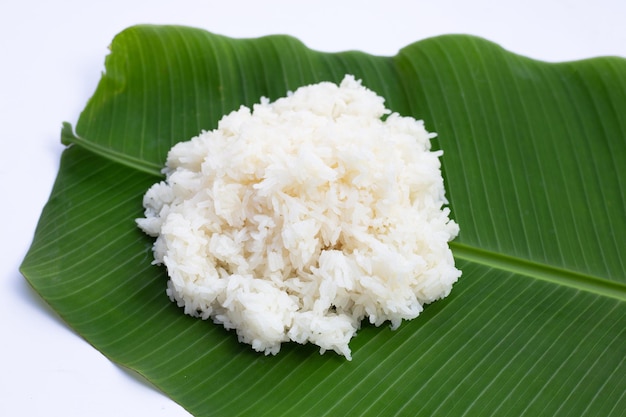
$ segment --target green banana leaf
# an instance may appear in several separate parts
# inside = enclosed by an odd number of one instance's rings
[[[101,81],[73,130],[67,123],[62,129],[63,153],[59,173],[21,271],[33,287],[69,325],[112,361],[134,370],[196,416],[524,416],[625,416],[626,404],[626,59],[611,56],[566,63],[544,63],[515,55],[484,39],[460,35],[435,37],[409,45],[391,58],[351,51],[331,54],[313,51],[289,36],[272,36],[255,39],[233,39],[191,28],[172,26],[136,26],[115,36]],[[433,148],[443,149],[443,172],[452,214],[462,231],[451,247],[463,275],[448,298],[428,305],[420,316],[395,330],[366,324],[351,343],[352,362],[331,352],[321,355],[313,345],[284,344],[278,356],[265,356],[238,342],[235,334],[209,322],[188,317],[165,296],[166,271],[152,264],[151,239],[137,228],[133,219],[143,216],[142,195],[158,180],[170,146],[216,126],[221,116],[243,105],[250,106],[264,96],[275,99],[300,86],[325,80],[339,82],[347,72],[384,97],[391,110],[425,120],[427,129],[439,133]]]

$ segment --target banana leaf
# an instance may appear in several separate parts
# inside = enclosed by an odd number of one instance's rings
[[[448,35],[417,41],[390,58],[357,52],[323,53],[311,50],[293,37],[276,35],[253,39],[234,39],[187,27],[142,25],[126,29],[114,38],[99,85],[73,129],[67,122],[60,133],[65,148],[57,178],[21,270],[30,284],[74,330],[111,360],[137,372],[195,416],[401,416],[625,416],[626,401],[626,58],[600,57],[574,62],[546,63],[515,55],[484,39],[463,35]],[[265,97],[275,99],[298,87],[326,80],[338,82],[349,73],[382,96],[393,111],[425,121],[427,129],[439,133],[432,146],[443,151],[442,168],[452,215],[462,230],[451,246],[462,276],[448,298],[428,305],[420,316],[394,330],[365,324],[351,343],[353,361],[308,345],[284,344],[278,356],[265,356],[238,342],[235,334],[211,323],[186,316],[165,294],[167,271],[152,264],[151,239],[137,228],[133,219],[143,216],[142,195],[160,176],[169,147],[215,127],[222,115]]]

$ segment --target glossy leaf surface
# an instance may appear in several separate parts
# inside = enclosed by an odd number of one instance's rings
[[[61,138],[66,145],[59,173],[22,270],[29,282],[72,328],[110,359],[138,372],[197,416],[358,415],[498,416],[505,415],[620,416],[626,408],[626,169],[626,59],[598,58],[578,62],[549,64],[514,55],[485,40],[467,36],[442,36],[411,44],[394,57],[377,57],[358,52],[327,54],[309,50],[297,40],[282,35],[241,41],[190,28],[167,26],[140,26],[127,29],[114,39],[100,84],[80,117],[75,132],[65,124]],[[265,357],[238,343],[234,333],[185,315],[165,296],[166,271],[151,265],[151,240],[135,226],[134,219],[142,215],[141,196],[159,178],[169,147],[215,126],[222,115],[243,105],[251,106],[263,96],[275,99],[300,86],[324,80],[340,81],[349,72],[384,97],[391,110],[425,120],[427,129],[439,133],[432,145],[443,150],[442,165],[452,213],[462,231],[451,247],[463,276],[447,299],[430,304],[419,317],[395,330],[365,326],[351,343],[352,362],[331,353],[320,356],[315,347],[286,343],[277,357]]]

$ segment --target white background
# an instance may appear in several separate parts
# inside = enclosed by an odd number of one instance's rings
[[[131,25],[145,23],[190,25],[233,37],[255,37],[268,34],[289,34],[299,38],[311,48],[326,51],[355,49],[379,55],[394,55],[402,46],[427,37],[449,33],[464,33],[482,36],[514,52],[548,61],[574,60],[602,55],[626,56],[626,3],[622,0],[533,0],[519,1],[473,0],[407,0],[361,1],[321,0],[300,3],[294,0],[241,1],[159,0],[55,1],[3,0],[0,4],[0,208],[0,292],[4,295],[0,307],[0,416],[189,416],[187,412],[134,374],[113,364],[67,327],[28,285],[17,270],[30,244],[39,215],[52,187],[62,149],[59,139],[61,124],[65,120],[74,124],[98,82],[109,43],[116,33]]]

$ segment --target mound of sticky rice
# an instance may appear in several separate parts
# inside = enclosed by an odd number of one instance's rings
[[[264,98],[250,110],[244,106],[222,118],[217,128],[174,146],[169,153],[164,173],[167,179],[151,187],[144,196],[145,218],[136,220],[141,229],[156,239],[153,250],[156,264],[165,264],[169,277],[167,293],[189,315],[211,320],[237,332],[239,340],[266,354],[276,354],[284,341],[318,344],[322,353],[330,349],[351,359],[349,343],[364,319],[378,326],[388,321],[392,328],[419,315],[425,304],[447,296],[461,273],[456,269],[448,243],[458,234],[459,228],[449,217],[439,158],[443,152],[430,152],[430,141],[435,135],[426,131],[422,121],[392,113],[384,107],[384,100],[348,74],[339,85],[328,82],[302,87],[273,103]]]

